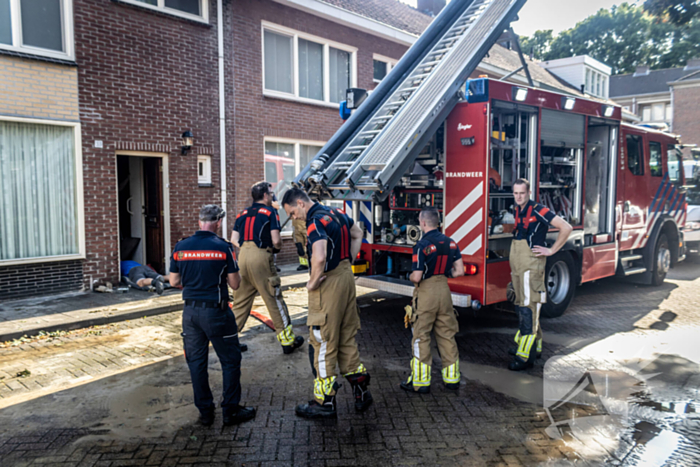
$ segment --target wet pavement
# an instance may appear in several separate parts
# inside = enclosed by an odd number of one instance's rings
[[[376,403],[366,414],[354,414],[348,383],[339,390],[339,416],[336,422],[314,422],[295,418],[293,406],[311,397],[311,377],[306,350],[283,356],[272,331],[255,321],[241,336],[250,348],[243,360],[243,403],[257,407],[257,419],[237,427],[221,427],[220,416],[211,428],[197,427],[190,384],[179,335],[179,313],[172,313],[13,343],[0,348],[0,466],[47,465],[115,466],[126,465],[356,465],[700,465],[700,417],[697,405],[700,382],[700,347],[696,344],[700,323],[700,260],[694,257],[674,269],[663,286],[653,288],[610,279],[579,287],[572,308],[562,317],[543,321],[546,346],[534,369],[515,374],[505,369],[517,322],[515,316],[503,310],[461,314],[458,340],[463,378],[459,392],[446,391],[440,383],[440,359],[434,350],[433,383],[430,395],[409,395],[397,387],[408,374],[411,331],[403,327],[404,298],[362,289],[360,300],[362,326],[358,339],[361,355],[372,376],[371,388]],[[294,288],[286,292],[296,332],[305,336],[305,291]],[[215,395],[221,392],[221,369],[212,350],[210,364],[210,378]]]

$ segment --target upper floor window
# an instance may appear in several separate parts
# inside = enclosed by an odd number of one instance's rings
[[[397,61],[377,54],[373,54],[373,79],[375,83],[381,82],[384,78],[395,65]]]
[[[263,23],[263,84],[264,94],[277,97],[291,98],[312,103],[321,103],[336,104],[345,99],[346,89],[356,86],[356,49],[348,46],[271,24]]]
[[[10,50],[57,58],[74,59],[72,0],[0,0],[0,48]]]
[[[586,67],[585,74],[585,89],[587,93],[594,95],[599,97],[606,98],[608,93],[608,80],[607,76],[603,74],[590,69]]]
[[[128,3],[130,3],[148,8],[162,11],[166,13],[202,22],[208,22],[208,1],[204,0],[119,0]]]
[[[655,104],[644,105],[640,106],[642,121],[647,122],[670,122],[672,115],[672,107],[670,103],[653,103]]]

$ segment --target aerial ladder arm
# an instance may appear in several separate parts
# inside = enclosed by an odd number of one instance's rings
[[[509,25],[526,0],[453,0],[443,10],[419,39],[407,52],[397,65],[297,177],[293,183],[322,198],[383,201],[412,165],[422,148],[458,102],[463,85],[484,56]]]

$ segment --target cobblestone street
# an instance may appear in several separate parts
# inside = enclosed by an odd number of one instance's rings
[[[634,465],[642,459],[689,465],[700,462],[696,405],[700,356],[694,341],[700,322],[697,294],[700,286],[700,260],[692,257],[672,271],[663,287],[653,288],[609,279],[580,287],[571,309],[562,317],[543,321],[545,339],[544,354],[532,370],[516,374],[505,369],[517,319],[507,311],[464,312],[460,317],[459,343],[463,381],[458,394],[444,389],[440,383],[440,364],[436,349],[431,394],[418,396],[402,392],[397,384],[408,375],[410,331],[402,326],[405,298],[359,289],[362,324],[358,339],[363,360],[372,375],[371,389],[376,402],[366,414],[355,415],[347,382],[340,390],[338,422],[313,422],[295,418],[294,405],[311,398],[312,382],[306,350],[283,356],[271,330],[253,319],[241,338],[251,348],[243,357],[243,403],[258,408],[256,420],[237,427],[222,428],[220,415],[212,428],[195,427],[196,413],[180,338],[180,312],[171,313],[82,330],[58,333],[6,343],[0,350],[0,464],[4,466],[46,465],[85,466],[167,465],[234,465],[257,466],[290,465],[534,465],[602,464]],[[624,401],[627,425],[617,426],[615,434],[604,431],[612,426],[592,404],[579,404],[597,423],[597,435],[572,422],[559,438],[554,435],[557,404],[545,397],[567,372],[592,378],[610,419],[621,420],[612,401]],[[296,332],[307,337],[304,289],[291,289],[284,294],[290,306]],[[210,378],[216,398],[221,390],[220,366],[212,349],[210,363]],[[636,376],[633,395],[624,396],[625,380]],[[605,371],[604,392],[596,371]]]

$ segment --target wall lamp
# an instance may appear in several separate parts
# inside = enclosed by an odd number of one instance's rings
[[[194,144],[194,139],[193,135],[191,131],[187,130],[182,135],[182,140],[181,153],[182,155],[186,155],[189,150],[191,149]]]

